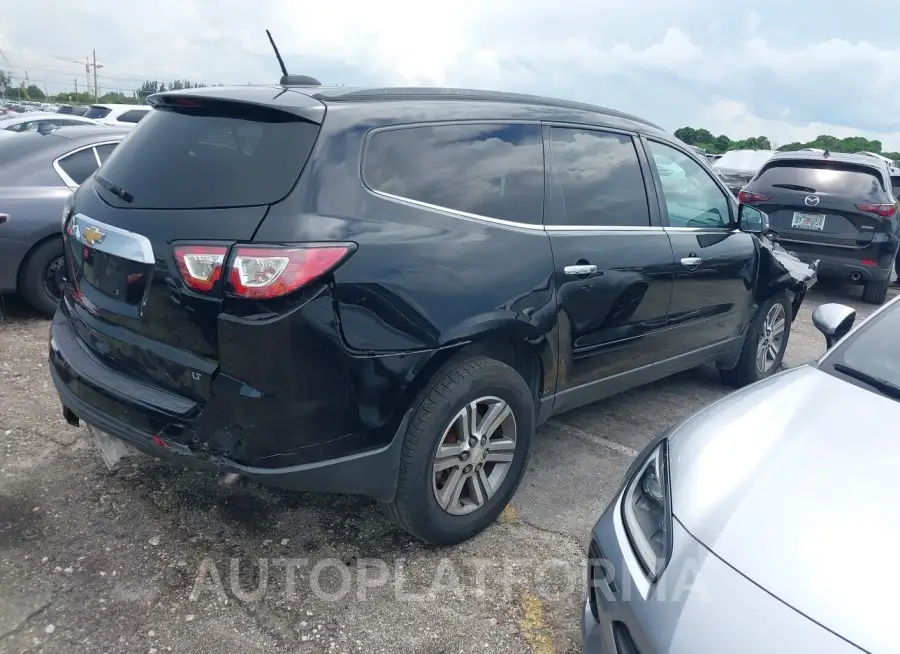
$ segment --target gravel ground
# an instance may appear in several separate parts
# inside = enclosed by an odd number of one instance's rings
[[[48,321],[35,318],[16,298],[6,297],[0,327],[0,652],[204,652],[209,651],[284,652],[580,652],[579,620],[583,596],[582,565],[590,528],[614,493],[631,458],[654,433],[686,417],[726,393],[713,369],[697,369],[554,419],[539,431],[528,473],[500,522],[465,545],[450,549],[427,548],[391,527],[368,500],[282,492],[171,467],[148,458],[134,459],[118,472],[108,472],[85,431],[65,424],[46,366]],[[824,351],[824,341],[811,324],[811,310],[820,303],[837,300],[855,306],[861,317],[872,310],[853,288],[820,285],[805,302],[790,339],[787,364],[800,365]]]

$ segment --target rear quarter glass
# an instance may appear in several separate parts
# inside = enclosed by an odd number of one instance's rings
[[[266,108],[241,107],[235,103],[217,103],[213,108],[155,108],[135,126],[129,136],[113,153],[103,166],[102,177],[127,192],[131,199],[130,203],[99,188],[106,201],[121,208],[144,209],[204,209],[267,205],[283,199],[292,189],[303,169],[318,136],[319,126],[287,113]]]

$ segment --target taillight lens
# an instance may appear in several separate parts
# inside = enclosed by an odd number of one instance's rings
[[[878,216],[888,218],[892,216],[896,213],[896,206],[893,204],[880,204],[862,203],[854,205],[858,210],[869,213],[877,214]]]
[[[245,246],[236,246],[230,266],[229,283],[229,292],[237,297],[257,299],[268,299],[282,296],[297,290],[332,269],[346,257],[351,250],[350,245],[279,248],[273,247]]]
[[[738,196],[739,202],[746,204],[752,204],[758,202],[762,202],[770,199],[770,196],[763,195],[758,193],[750,192],[741,189]]]
[[[175,247],[175,260],[183,281],[189,288],[199,291],[210,291],[222,275],[223,266],[228,248],[219,246],[184,245]]]

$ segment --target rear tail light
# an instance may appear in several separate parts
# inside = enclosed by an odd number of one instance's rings
[[[868,213],[878,214],[878,216],[888,218],[892,216],[896,213],[896,205],[892,204],[879,204],[861,203],[854,206],[859,210]]]
[[[199,291],[210,291],[222,275],[222,270],[227,251],[227,247],[215,246],[201,246],[175,246],[175,253],[176,264],[184,282],[189,288]]]
[[[762,202],[770,199],[770,196],[763,195],[758,193],[741,190],[738,195],[739,202],[746,204],[752,204],[758,202]]]
[[[184,245],[175,247],[175,259],[183,280],[189,288],[199,291],[210,291],[220,279],[227,281],[229,294],[247,299],[269,299],[284,296],[297,290],[333,269],[352,251],[353,245],[330,245],[324,246],[307,246],[283,247],[239,245],[234,247],[230,263],[225,266],[229,248],[218,246]]]

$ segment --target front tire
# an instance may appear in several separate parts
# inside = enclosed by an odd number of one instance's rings
[[[61,239],[52,239],[36,247],[28,256],[20,272],[19,285],[19,290],[29,304],[46,317],[52,318],[59,303],[64,282],[65,266],[63,256],[63,245]]]
[[[779,294],[769,300],[759,308],[749,327],[737,365],[731,370],[719,370],[724,383],[736,386],[745,386],[770,376],[780,369],[787,348],[791,327],[792,309],[786,294]]]
[[[511,367],[487,357],[477,357],[449,364],[438,373],[423,393],[404,436],[396,494],[393,501],[382,505],[385,512],[397,525],[426,543],[443,546],[458,544],[478,534],[496,520],[515,492],[524,473],[535,426],[535,406],[532,393],[524,379]]]

